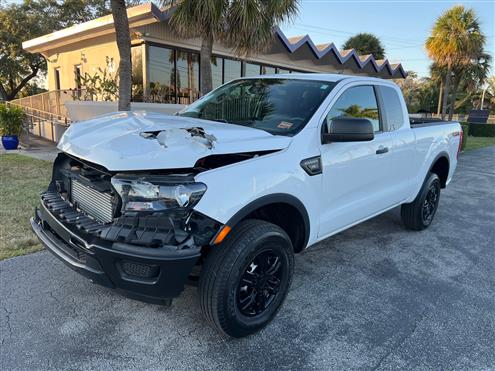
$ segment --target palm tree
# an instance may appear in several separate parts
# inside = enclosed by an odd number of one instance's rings
[[[446,69],[434,62],[430,67],[430,72],[431,80],[436,83],[440,84],[438,97],[437,110],[437,115],[440,115],[442,110],[442,102],[444,86],[443,86],[445,79],[446,73]]]
[[[237,55],[242,56],[258,53],[268,47],[273,37],[273,30],[274,26],[296,14],[298,9],[298,0],[274,0],[270,1],[256,0],[183,0],[177,2],[171,18],[171,24],[178,34],[184,37],[201,37],[200,64],[200,89],[202,96],[212,90],[212,73],[211,69],[212,51],[214,41],[220,41],[231,47]],[[162,4],[169,4],[172,2],[164,0]]]
[[[131,43],[129,26],[126,7],[125,0],[111,0],[111,7],[116,35],[116,40],[120,58],[119,67],[119,83],[118,106],[118,111],[130,111],[130,105],[132,89],[131,66]]]
[[[491,56],[484,52],[475,57],[471,64],[463,65],[454,69],[453,82],[452,97],[449,108],[449,120],[452,120],[455,105],[457,97],[457,93],[460,85],[462,85],[463,89],[467,96],[475,96],[478,92],[481,86],[483,86],[488,76],[490,70]]]
[[[445,119],[447,108],[447,101],[450,90],[450,86],[451,76],[454,69],[458,69],[462,66],[469,65],[483,49],[485,41],[485,36],[481,33],[479,23],[474,11],[471,9],[466,10],[463,5],[456,5],[447,11],[438,18],[433,28],[430,36],[426,41],[425,46],[429,56],[440,66],[446,68],[442,105],[442,119]]]
[[[487,92],[491,97],[489,100],[488,106],[490,107],[490,104],[495,105],[495,76],[492,76],[487,79],[487,86],[485,90],[484,91],[485,95]],[[480,109],[484,109],[484,96],[482,93],[482,96],[480,104]]]
[[[354,49],[361,55],[372,54],[376,60],[383,59],[385,56],[385,50],[379,38],[372,34],[368,33],[360,33],[351,37],[344,43],[342,47],[344,50],[349,49]]]

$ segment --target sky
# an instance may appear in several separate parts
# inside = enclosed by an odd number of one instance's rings
[[[495,74],[495,0],[468,0],[460,1],[438,0],[300,0],[300,6],[299,13],[294,20],[281,26],[287,37],[309,34],[316,45],[332,42],[340,49],[347,38],[357,33],[364,32],[374,33],[384,44],[387,58],[393,63],[402,63],[406,71],[415,71],[420,77],[429,75],[429,67],[431,63],[425,51],[424,44],[436,19],[445,11],[454,5],[460,4],[475,10],[486,38],[486,51],[492,55],[493,59],[492,74]],[[4,2],[19,2],[20,0],[4,0]]]
[[[427,76],[429,72],[428,68],[431,62],[428,58],[424,46],[426,40],[437,17],[454,5],[461,4],[468,8],[473,8],[478,16],[482,30],[487,38],[486,50],[493,56],[495,65],[495,0],[461,1],[429,0],[346,0],[301,0],[298,16],[290,23],[282,25],[283,32],[289,37],[309,34],[315,44],[320,44],[332,42],[340,49],[347,38],[357,33],[364,32],[372,33],[379,37],[384,45],[387,58],[393,63],[401,62],[406,71],[413,70],[420,76]]]

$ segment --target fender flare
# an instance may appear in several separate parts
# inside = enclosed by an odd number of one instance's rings
[[[277,203],[282,203],[287,204],[297,209],[301,215],[304,223],[304,229],[305,235],[303,245],[299,251],[302,251],[307,245],[310,235],[310,221],[308,213],[303,203],[297,198],[289,194],[281,193],[276,193],[263,196],[249,203],[238,211],[227,221],[226,225],[232,228],[254,211],[264,206]]]
[[[447,161],[448,165],[447,179],[450,172],[450,158],[448,152],[444,151],[441,151],[434,159],[431,163],[428,170],[427,174],[425,176],[431,171],[436,163],[440,158],[445,157]],[[443,185],[442,188],[445,188]]]
[[[434,159],[430,164],[427,171],[426,170],[426,174],[424,174],[420,184],[418,188],[414,192],[414,196],[410,202],[412,202],[417,196],[421,190],[421,189],[423,185],[426,180],[427,175],[430,173],[435,164],[440,158],[444,157],[446,158],[449,165],[449,173],[450,171],[450,159],[448,153],[445,151],[441,151]]]
[[[431,163],[431,164],[428,171],[432,171],[431,170],[436,162],[442,157],[444,157],[447,159],[449,166],[449,170],[450,168],[450,159],[449,154],[445,151],[441,151],[434,159]]]

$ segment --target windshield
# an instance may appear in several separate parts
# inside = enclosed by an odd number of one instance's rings
[[[336,84],[335,82],[276,78],[260,78],[252,79],[236,80],[218,88],[183,110],[179,115],[252,127],[263,130],[275,135],[294,135],[303,128],[326,97]]]

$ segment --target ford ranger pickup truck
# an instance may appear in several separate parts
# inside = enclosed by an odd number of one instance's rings
[[[449,184],[455,170],[462,139],[462,127],[456,122],[410,123],[401,91],[394,83],[374,78],[327,74],[288,74],[236,79],[218,88],[173,116],[146,112],[119,112],[72,124],[58,144],[60,152],[54,163],[52,179],[31,221],[32,227],[44,246],[70,267],[94,282],[115,289],[130,297],[154,303],[168,304],[183,291],[185,283],[198,286],[200,307],[209,323],[228,336],[241,337],[256,332],[270,322],[282,305],[290,287],[294,268],[294,255],[330,236],[398,206],[406,229],[420,231],[431,225],[439,203],[440,191]]]

